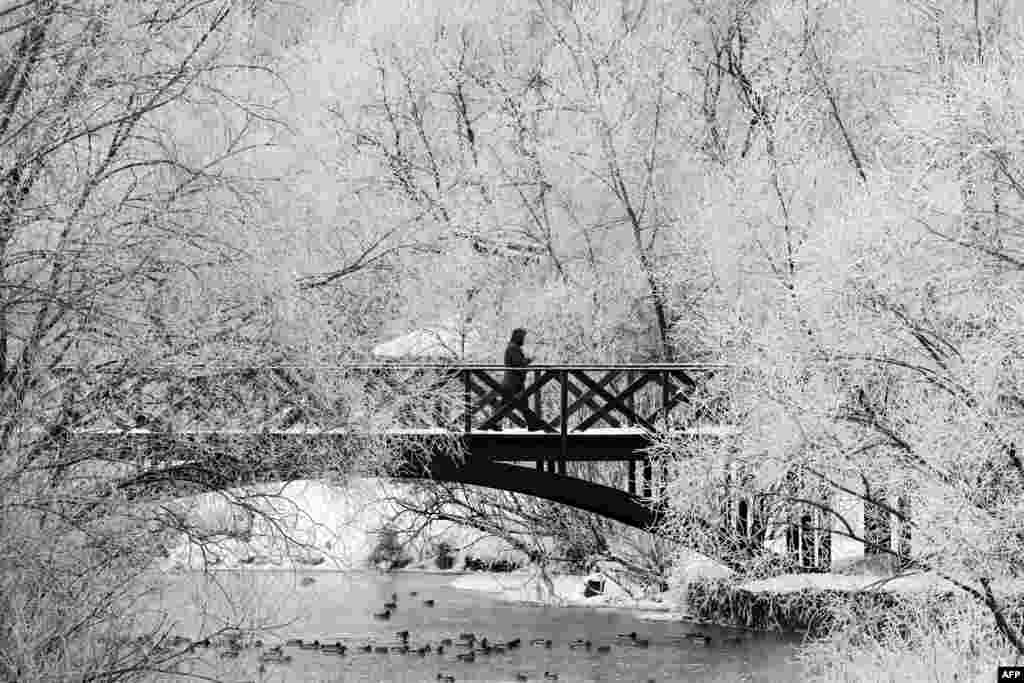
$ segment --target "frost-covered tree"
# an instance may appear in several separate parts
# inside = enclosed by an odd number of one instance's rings
[[[1017,186],[1020,95],[1017,75],[1022,42],[1006,3],[936,3],[897,5],[774,2],[752,7],[737,2],[731,15],[722,10],[705,24],[709,73],[725,73],[720,88],[730,93],[725,110],[749,115],[750,129],[719,141],[722,150],[686,203],[687,231],[676,236],[679,245],[703,255],[714,285],[701,334],[736,370],[720,387],[730,406],[719,415],[743,427],[742,436],[719,444],[667,444],[679,458],[680,484],[672,500],[683,523],[691,513],[732,524],[720,504],[726,482],[762,505],[761,532],[779,536],[803,515],[834,532],[832,551],[850,538],[910,569],[938,573],[987,613],[1004,646],[1024,653],[1012,586],[1024,541],[1021,501],[1022,376],[1020,194]],[[707,540],[703,549],[726,559],[736,550]],[[694,496],[692,481],[707,481],[708,487]]]

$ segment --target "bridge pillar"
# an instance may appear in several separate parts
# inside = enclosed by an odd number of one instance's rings
[[[634,394],[630,393],[626,398],[626,405],[630,414],[627,418],[626,424],[631,427],[636,425],[632,417],[636,410]],[[633,370],[627,370],[625,376],[625,387],[630,387],[636,378],[636,372]]]
[[[561,459],[559,463],[559,474],[566,475],[566,469],[568,438],[568,393],[569,379],[567,370],[563,369],[559,372],[560,388],[560,419]]]
[[[653,468],[650,458],[645,458],[643,461],[643,469],[642,478],[643,496],[646,498],[650,498],[652,494]]]
[[[542,422],[543,420],[543,413],[542,390],[538,390],[533,395],[533,411]],[[536,383],[540,381],[542,374],[542,370],[533,370],[533,383]]]
[[[628,479],[627,490],[630,495],[636,495],[636,477],[637,471],[636,464],[636,460],[630,459],[628,462]]]
[[[472,404],[471,381],[470,372],[464,368],[460,370],[463,381],[463,416],[464,422],[463,427],[465,434],[469,434],[472,430]]]

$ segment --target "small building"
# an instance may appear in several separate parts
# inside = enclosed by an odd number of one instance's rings
[[[420,362],[443,362],[475,360],[485,355],[481,335],[473,329],[448,323],[440,323],[419,328],[374,346],[371,353],[374,358],[383,361]]]

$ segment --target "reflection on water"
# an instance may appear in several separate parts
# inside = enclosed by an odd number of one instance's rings
[[[207,649],[193,671],[228,681],[425,682],[448,673],[456,682],[553,681],[544,674],[557,675],[560,683],[591,681],[787,681],[799,679],[799,666],[791,660],[797,639],[681,623],[644,622],[625,611],[584,608],[561,608],[503,603],[484,595],[451,589],[452,575],[317,572],[296,574],[283,572],[218,572],[211,583],[194,574],[171,576],[158,602],[173,615],[174,632],[191,638],[224,622],[247,625],[274,624],[276,628],[260,635],[264,647],[246,647],[235,657],[225,658],[217,648]],[[272,645],[299,638],[347,645],[345,655],[289,646],[282,648],[288,662],[259,661]],[[520,648],[480,651],[483,637],[491,644],[522,639]],[[387,620],[372,617],[397,593],[397,606]],[[478,639],[473,647],[458,642],[462,633],[473,633]],[[398,632],[408,630],[409,653],[404,652]],[[364,646],[388,647],[388,653],[360,652]],[[454,639],[439,655],[435,649],[445,639]],[[457,656],[474,650],[473,661],[462,661]],[[415,652],[428,642],[433,648],[429,654]],[[636,639],[616,636],[636,631]],[[710,638],[709,642],[692,636],[702,633]]]

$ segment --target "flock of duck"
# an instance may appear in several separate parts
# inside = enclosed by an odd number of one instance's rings
[[[245,644],[239,636],[229,637],[219,643],[223,648],[220,652],[220,658],[237,658],[246,646],[257,648],[261,674],[268,664],[289,664],[293,657],[285,650],[294,648],[342,657],[359,654],[402,654],[422,657],[455,654],[454,661],[471,663],[482,657],[501,654],[521,648],[525,642],[520,638],[504,641],[494,641],[471,632],[460,633],[458,637],[441,639],[437,645],[427,642],[417,647],[410,644],[410,630],[395,631],[395,639],[387,644],[366,643],[357,645],[336,640],[334,642],[294,638],[273,646],[265,646],[259,639]],[[568,643],[569,649],[608,655],[613,649],[612,644],[595,644],[590,640],[579,638]],[[641,638],[635,632],[616,634],[616,647],[647,648],[650,644],[649,639]],[[383,611],[372,615],[379,620],[388,620],[398,607],[398,594],[392,593],[391,600],[385,603]],[[705,646],[712,644],[712,637],[702,633],[691,633],[678,637]],[[551,639],[535,638],[529,641],[530,646],[551,649],[555,646]],[[436,680],[442,683],[455,683],[454,674],[443,672],[437,674]],[[557,672],[546,671],[543,675],[544,681],[556,681],[560,678]],[[211,641],[187,642],[192,647],[212,647]],[[528,673],[516,673],[515,681],[530,681]],[[432,599],[422,600],[424,606],[433,607],[436,602]],[[175,644],[182,644],[189,639],[178,637]],[[415,597],[418,593],[412,590],[409,597]]]

